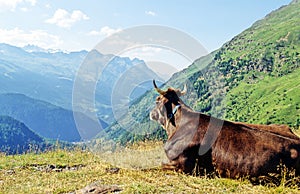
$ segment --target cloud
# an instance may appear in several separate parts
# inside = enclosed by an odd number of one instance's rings
[[[30,10],[26,7],[23,7],[19,9],[24,12],[28,12]]]
[[[145,13],[146,15],[155,16],[157,15],[155,12],[151,11],[145,11]]]
[[[102,35],[106,37],[107,37],[115,33],[122,31],[122,29],[120,28],[114,29],[107,26],[105,26],[101,28],[100,31],[98,31],[94,30],[88,33],[88,35],[97,36]]]
[[[31,3],[32,6],[35,6],[37,2],[37,0],[24,0],[26,1],[30,3]]]
[[[44,6],[48,9],[52,8],[51,4],[48,3]]]
[[[4,29],[0,29],[0,42],[1,42],[21,47],[29,44],[38,46],[44,48],[48,49],[49,48],[59,48],[62,43],[63,43],[61,39],[57,36],[48,33],[42,30],[35,30],[29,31],[27,32],[18,28],[15,28],[10,30]]]
[[[37,1],[38,0],[0,0],[0,11],[4,11],[8,10],[11,11],[15,11],[16,7],[20,4],[25,5],[23,4],[28,4],[28,2],[31,6],[35,6]]]
[[[60,27],[67,28],[69,28],[77,22],[83,20],[88,20],[89,18],[88,16],[79,10],[75,10],[71,13],[63,9],[57,9],[53,16],[49,19],[48,18],[45,22],[50,24],[54,24]]]

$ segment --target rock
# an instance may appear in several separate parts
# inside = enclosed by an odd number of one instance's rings
[[[116,174],[119,172],[120,168],[114,167],[116,168],[107,168],[105,169],[107,173]]]
[[[28,166],[32,168],[33,168],[33,169],[38,171],[53,172],[57,172],[70,171],[74,171],[78,170],[83,167],[85,166],[81,164],[77,165],[70,166],[68,165],[63,165],[47,164],[48,165],[40,164],[32,164]]]
[[[71,194],[103,194],[116,192],[120,192],[122,189],[116,185],[106,185],[102,184],[98,181],[91,184],[82,189],[78,190],[73,193],[68,193]]]
[[[11,170],[7,170],[5,173],[10,175],[15,174],[15,170],[13,169],[9,169]]]

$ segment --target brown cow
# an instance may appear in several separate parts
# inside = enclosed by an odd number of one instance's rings
[[[171,169],[188,173],[194,173],[195,171],[199,173],[210,173],[214,172],[222,177],[234,178],[247,176],[248,177],[256,177],[273,173],[278,173],[278,166],[283,164],[290,169],[295,169],[298,175],[300,171],[300,138],[294,134],[287,126],[281,125],[260,125],[226,121],[222,120],[194,111],[186,105],[179,97],[185,93],[177,89],[170,88],[166,91],[159,89],[153,80],[154,87],[160,94],[156,100],[156,107],[150,112],[150,118],[161,124],[168,134],[168,139],[164,147],[169,163],[163,165],[163,169]]]

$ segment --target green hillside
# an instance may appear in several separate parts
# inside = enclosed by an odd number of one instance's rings
[[[39,136],[29,129],[22,123],[10,117],[6,116],[0,116],[0,152],[3,152],[9,154],[23,153],[29,151],[35,151],[41,149],[44,145],[45,147],[45,141]]]
[[[189,92],[193,94],[183,99],[196,110],[222,118],[237,121],[241,121],[257,123],[280,123],[287,124],[291,126],[299,126],[298,119],[300,115],[296,105],[300,103],[298,97],[300,81],[298,76],[300,65],[300,1],[293,1],[290,5],[281,7],[281,8],[269,14],[263,19],[254,23],[251,27],[224,44],[221,48],[202,59],[196,61],[190,67],[174,76],[165,85],[182,88],[185,83],[189,86]],[[265,106],[258,106],[256,102],[262,102]],[[254,92],[250,96],[250,91]],[[277,94],[272,93],[275,90]]]
[[[274,123],[287,124],[298,129],[300,116],[299,111],[299,89],[300,81],[299,77],[300,59],[300,2],[295,0],[290,4],[270,13],[264,18],[257,22],[225,44],[219,49],[204,57],[197,60],[186,69],[173,75],[172,77],[162,88],[172,87],[181,88],[186,84],[188,88],[188,94],[182,98],[188,105],[198,111],[225,119],[255,123]],[[106,130],[106,134],[102,134],[99,136],[118,141],[125,142],[138,140],[149,137],[164,137],[164,133],[159,126],[149,121],[149,113],[154,104],[154,100],[157,95],[154,91],[150,91],[132,105],[129,110],[129,114],[125,115],[119,122],[111,126]],[[124,125],[119,123],[129,123],[128,127],[124,131]],[[137,136],[135,130],[140,130]]]
[[[277,78],[269,76],[264,77],[264,79],[256,83],[249,83],[245,82],[241,83],[235,88],[231,90],[227,93],[227,119],[235,121],[240,121],[254,123],[258,123],[269,124],[273,123],[280,124],[284,123],[296,127],[300,126],[300,98],[299,94],[300,88],[300,69],[296,69],[293,73]]]
[[[193,105],[197,110],[211,114],[218,109],[217,107],[221,105],[226,109],[222,103],[213,106],[212,102],[217,93],[221,90],[223,94],[222,100],[229,97],[228,93],[240,84],[245,82],[252,83],[257,83],[261,81],[266,77],[272,77],[276,80],[279,79],[289,81],[281,78],[291,73],[300,67],[300,3],[296,1],[271,13],[261,20],[257,22],[251,27],[240,34],[224,45],[217,51],[209,65],[201,73],[190,78],[190,82],[194,83],[194,89],[198,94],[198,100]],[[223,114],[223,118],[231,118],[229,111]],[[243,121],[250,119],[252,117],[251,112],[248,117],[244,118]],[[216,82],[220,87],[214,90]],[[209,91],[202,90],[209,87]],[[294,110],[291,114],[297,114]],[[276,99],[267,98],[271,101]],[[242,101],[248,101],[248,98]],[[216,107],[215,110],[211,107]],[[288,123],[284,121],[282,123]]]

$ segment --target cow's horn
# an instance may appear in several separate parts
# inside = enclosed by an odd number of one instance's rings
[[[187,92],[187,85],[185,83],[184,88],[181,92],[181,95],[185,95]]]
[[[162,95],[166,94],[166,92],[157,87],[157,86],[154,79],[153,82],[154,87],[158,93]]]

